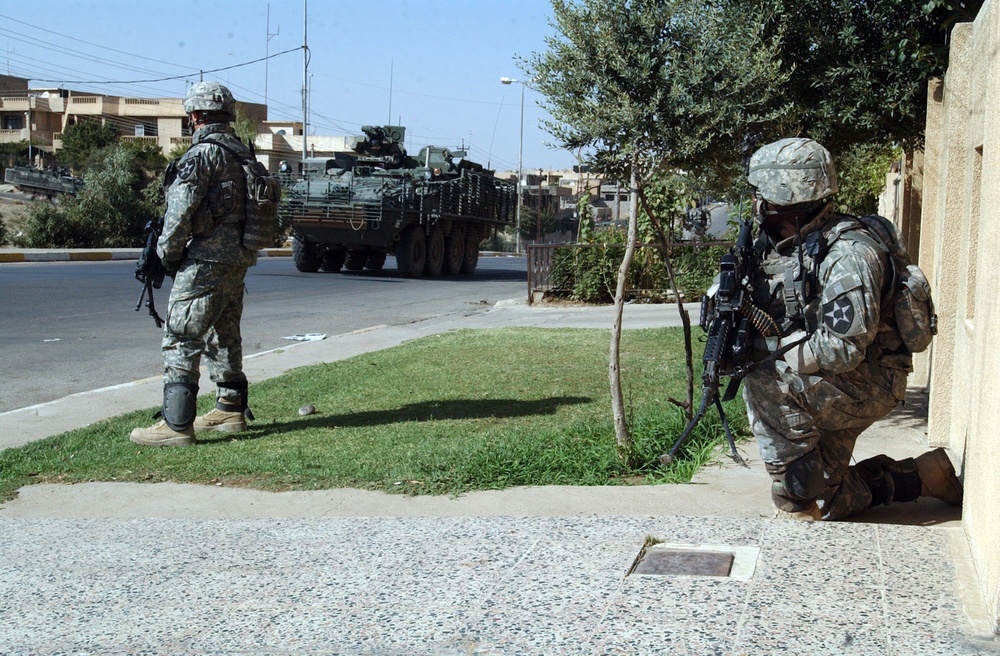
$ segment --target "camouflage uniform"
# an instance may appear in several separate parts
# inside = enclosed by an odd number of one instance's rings
[[[744,393],[751,427],[772,480],[772,498],[781,515],[802,519],[840,519],[877,505],[932,496],[949,503],[961,503],[962,487],[943,448],[898,462],[882,454],[850,466],[857,436],[904,401],[907,375],[911,370],[911,355],[900,336],[892,306],[882,302],[897,293],[884,287],[886,279],[895,280],[893,265],[886,252],[856,218],[834,213],[830,197],[839,190],[830,152],[811,139],[788,138],[763,146],[750,158],[748,180],[755,189],[762,229],[756,248],[762,265],[751,274],[752,302],[780,323],[782,338],[754,339],[756,365],[745,378]]]
[[[904,399],[907,375],[911,368],[910,356],[891,327],[892,317],[880,313],[880,299],[887,261],[877,245],[854,218],[826,212],[803,230],[805,243],[821,238],[829,247],[816,268],[811,256],[803,255],[805,270],[815,270],[818,288],[813,299],[800,299],[795,280],[799,264],[795,237],[776,244],[764,238],[765,254],[753,281],[755,303],[784,326],[783,333],[790,342],[808,335],[808,339],[794,349],[796,356],[767,362],[751,371],[745,381],[744,394],[751,426],[767,469],[774,479],[772,495],[777,507],[793,512],[811,500],[821,500],[824,519],[847,517],[870,507],[874,501],[867,470],[848,467],[857,437],[873,423],[888,414]],[[902,500],[890,475],[875,501]],[[759,339],[756,345],[761,357],[777,348]]]
[[[237,406],[244,405],[246,378],[242,370],[242,350],[240,330],[246,269],[256,263],[257,253],[244,248],[241,242],[247,202],[245,175],[239,160],[211,141],[222,142],[240,153],[247,150],[226,123],[214,123],[201,128],[193,135],[192,146],[177,163],[176,177],[166,192],[167,209],[157,251],[168,269],[179,266],[169,298],[162,349],[164,357],[164,383],[198,384],[201,354],[205,355],[211,379],[218,387],[218,400]]]

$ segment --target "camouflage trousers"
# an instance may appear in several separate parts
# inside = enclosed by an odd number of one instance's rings
[[[175,277],[169,298],[162,349],[164,360],[164,383],[179,382],[197,385],[199,379],[201,359],[204,355],[211,380],[218,385],[218,398],[227,400],[234,405],[241,405],[240,384],[245,388],[246,378],[242,368],[242,342],[240,328],[246,267],[190,260],[185,261]],[[236,388],[226,385],[236,383]]]
[[[795,373],[782,359],[754,370],[745,378],[744,393],[751,430],[757,440],[761,456],[772,479],[772,499],[778,508],[791,511],[799,510],[817,500],[824,519],[841,519],[869,508],[873,499],[868,480],[850,462],[857,438],[869,426],[889,413],[905,398],[906,371],[871,366],[866,360],[855,370],[836,375],[813,376]]]

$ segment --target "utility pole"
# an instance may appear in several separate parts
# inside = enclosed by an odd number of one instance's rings
[[[264,101],[264,105],[267,106],[268,96],[268,79],[269,57],[269,43],[272,38],[280,33],[280,24],[276,33],[270,33],[269,28],[269,12],[270,4],[267,5],[266,30],[265,57],[265,78]]]
[[[542,173],[542,169],[539,169],[538,176],[538,194],[536,204],[536,243],[542,242],[541,212],[542,204],[542,196],[541,198],[542,191],[541,187]]]
[[[308,62],[309,58],[307,40],[307,6],[308,0],[303,0],[303,72],[302,95],[303,122],[302,147],[302,172],[305,173],[305,161],[307,157],[308,114]]]

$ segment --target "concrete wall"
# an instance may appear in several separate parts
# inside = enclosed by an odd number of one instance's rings
[[[928,95],[927,143],[924,154],[924,191],[919,259],[922,267],[931,278],[939,317],[939,331],[930,356],[929,436],[931,444],[947,446],[961,470],[965,486],[963,521],[984,596],[990,608],[996,630],[1000,633],[1000,517],[995,508],[1000,495],[1000,439],[990,410],[1000,408],[1000,276],[995,275],[1000,247],[1000,75],[1000,0],[987,0],[974,23],[956,25],[952,33],[950,64],[944,79],[931,82]]]

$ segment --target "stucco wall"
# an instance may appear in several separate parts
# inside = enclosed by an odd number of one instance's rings
[[[995,72],[1000,69],[1000,0],[987,0],[974,23],[957,25],[953,30],[949,68],[943,81],[933,81],[929,89],[920,264],[932,279],[939,317],[939,333],[931,352],[929,430],[931,443],[947,446],[962,470],[965,486],[963,522],[984,594],[996,628],[1000,632],[1000,515],[995,511],[1000,494],[1000,439],[991,410],[1000,408],[1000,277],[995,274],[1000,251],[1000,78]]]

